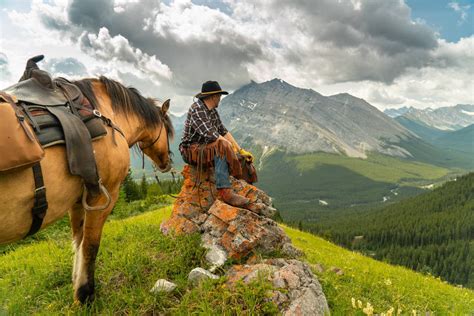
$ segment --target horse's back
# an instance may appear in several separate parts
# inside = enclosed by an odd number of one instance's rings
[[[12,242],[23,238],[29,230],[32,222],[32,216],[31,211],[34,201],[34,191],[35,189],[32,168],[27,168],[0,175],[0,244]],[[54,146],[45,150],[45,156],[41,162],[43,177],[46,190],[46,195],[49,206],[43,222],[42,228],[50,224],[64,216],[74,203],[78,201],[82,194],[82,183],[79,177],[70,175],[67,164],[65,149],[63,146]]]

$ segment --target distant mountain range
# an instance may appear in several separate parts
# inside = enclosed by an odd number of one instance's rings
[[[341,154],[351,157],[367,158],[367,152],[378,152],[389,156],[408,157],[412,155],[406,150],[396,144],[402,140],[408,140],[417,137],[397,122],[387,116],[365,101],[348,94],[342,94],[326,97],[311,89],[302,89],[291,85],[280,79],[274,79],[260,84],[253,82],[244,86],[225,98],[219,107],[220,116],[228,128],[244,142],[262,146],[265,152],[275,148],[283,149],[289,152],[299,154],[315,152],[323,152]]]
[[[411,107],[404,107],[396,109],[387,109],[383,112],[392,118],[403,117],[415,122],[423,124],[441,130],[451,131],[460,129],[468,126],[474,123],[474,105],[468,104],[460,104],[450,107],[443,107],[435,109],[430,108],[424,109],[418,109]]]

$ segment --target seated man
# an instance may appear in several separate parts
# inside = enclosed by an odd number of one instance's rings
[[[208,167],[213,165],[215,170],[216,187],[220,198],[225,202],[233,206],[246,208],[253,211],[258,212],[260,203],[253,203],[246,197],[236,194],[233,190],[229,178],[230,174],[238,178],[242,178],[242,167],[236,152],[245,158],[248,164],[254,160],[252,154],[242,149],[221,122],[217,109],[222,95],[226,95],[229,93],[222,90],[217,81],[208,81],[202,84],[201,92],[196,95],[197,101],[192,104],[188,112],[184,127],[184,130],[179,149],[184,161],[189,164],[199,167]],[[252,178],[256,178],[255,173]]]

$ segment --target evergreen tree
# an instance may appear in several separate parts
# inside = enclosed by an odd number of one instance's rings
[[[141,199],[140,189],[135,181],[133,180],[131,170],[130,168],[129,171],[127,175],[122,184],[125,195],[125,200],[128,202]]]

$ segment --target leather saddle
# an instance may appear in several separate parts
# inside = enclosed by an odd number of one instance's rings
[[[88,193],[92,196],[98,196],[101,191],[101,183],[98,172],[92,145],[92,140],[107,135],[104,122],[111,126],[100,113],[82,93],[78,87],[64,78],[52,78],[47,71],[40,70],[36,63],[43,59],[44,55],[38,55],[28,60],[25,71],[19,82],[3,90],[7,94],[7,99],[16,100],[14,106],[20,108],[32,127],[42,147],[65,144],[69,170],[71,174],[80,176],[83,180]],[[35,184],[34,203],[32,210],[33,221],[27,236],[36,233],[40,228],[48,206],[40,161],[36,162],[32,167]]]
[[[28,60],[25,70],[19,82],[3,90],[7,94],[14,96],[30,121],[42,146],[46,147],[58,144],[65,144],[70,174],[82,176],[86,186],[91,195],[99,194],[99,178],[92,146],[92,140],[105,135],[107,132],[103,123],[99,116],[95,115],[94,108],[84,96],[78,87],[64,78],[52,78],[49,73],[38,68],[37,62],[43,59],[44,55],[39,55]]]

